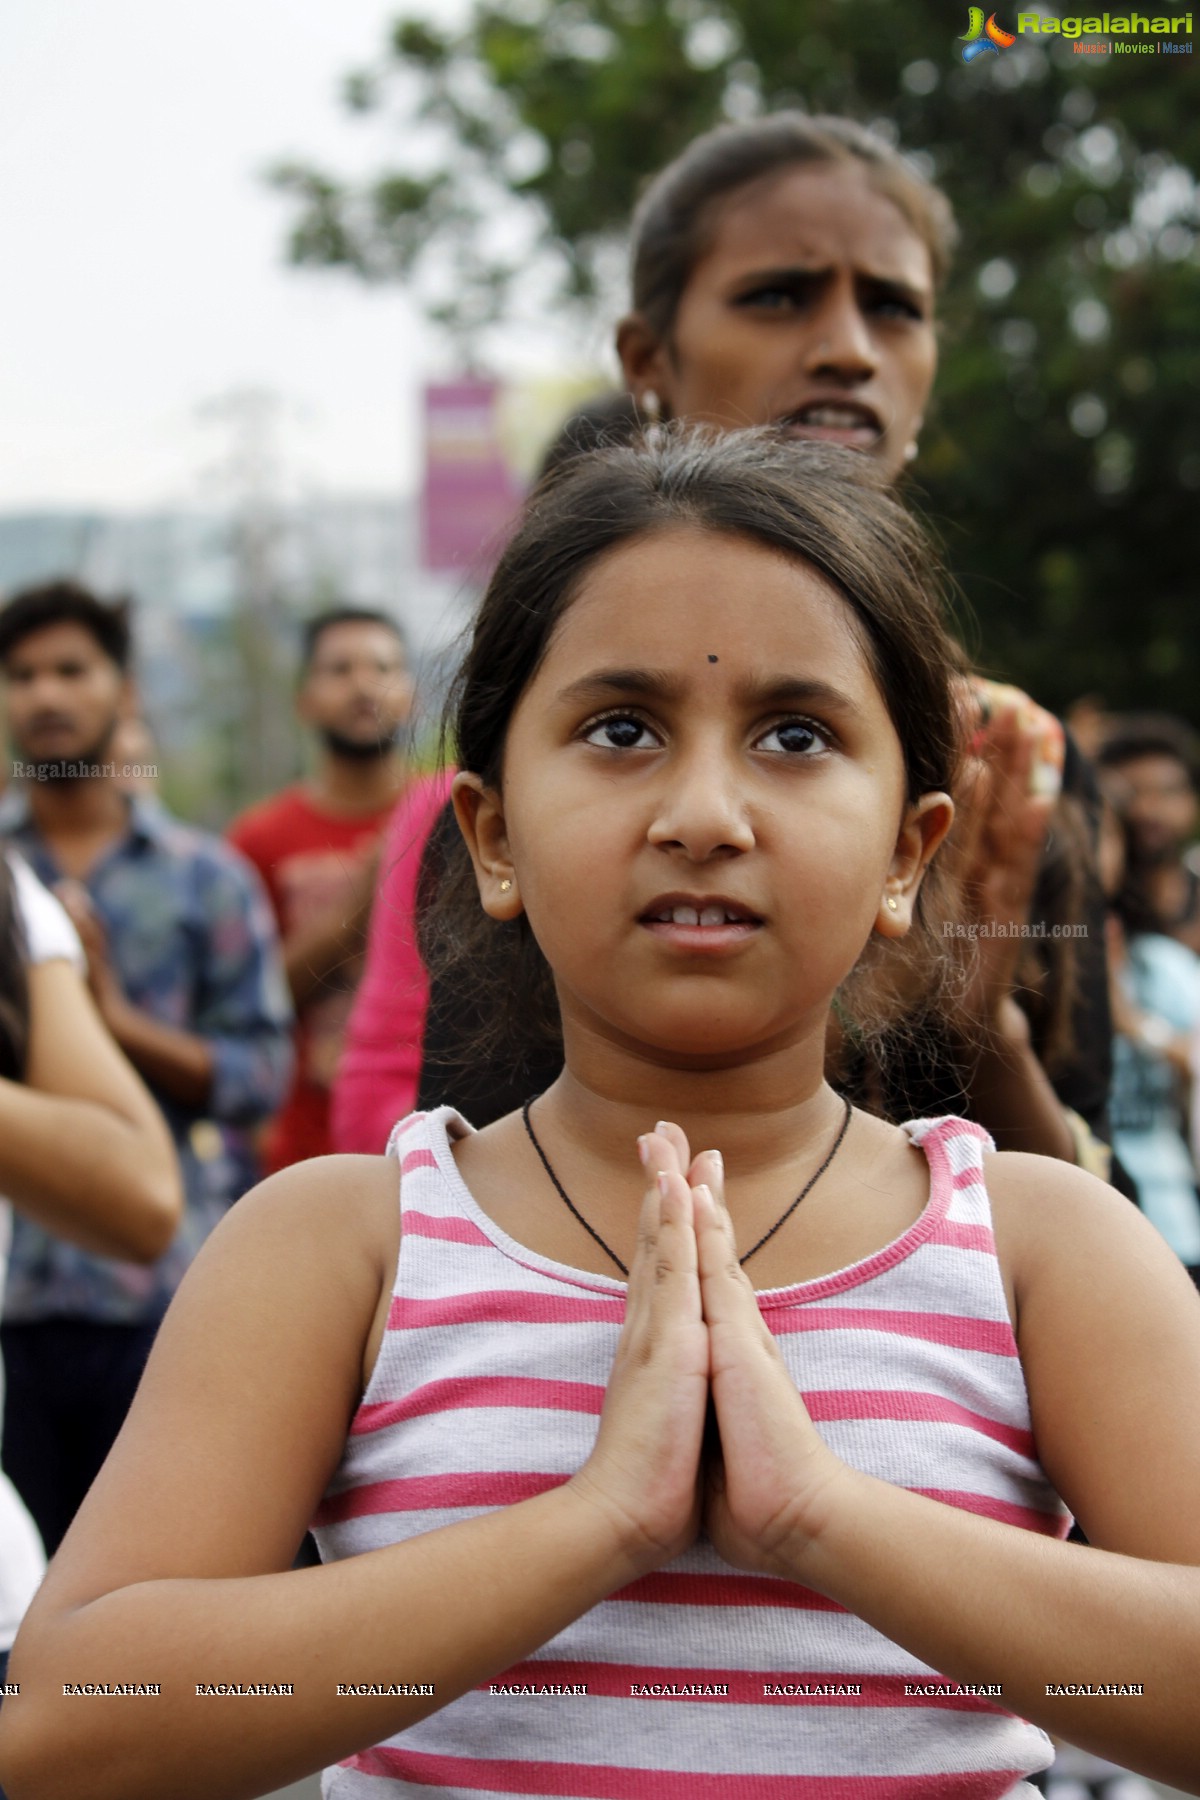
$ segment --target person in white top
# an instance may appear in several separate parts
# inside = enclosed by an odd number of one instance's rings
[[[14,1204],[52,1231],[101,1253],[152,1261],[171,1239],[182,1214],[182,1190],[170,1136],[147,1090],[102,1024],[85,983],[85,960],[79,937],[62,906],[14,851],[0,856],[0,1284],[2,1288]],[[44,1571],[44,1554],[35,1526],[8,1479],[0,1471],[0,1663],[6,1658],[22,1615]]]

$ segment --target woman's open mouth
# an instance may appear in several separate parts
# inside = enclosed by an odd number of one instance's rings
[[[811,401],[780,418],[778,423],[789,435],[839,444],[855,449],[873,449],[884,433],[881,422],[874,410],[860,403],[825,399]]]

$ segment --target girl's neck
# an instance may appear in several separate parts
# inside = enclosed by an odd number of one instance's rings
[[[564,1072],[543,1097],[536,1111],[547,1124],[595,1160],[625,1166],[635,1139],[662,1118],[680,1125],[694,1153],[715,1147],[747,1177],[787,1162],[827,1128],[838,1107],[824,1080],[824,1035],[773,1049],[747,1062],[712,1069],[679,1069],[568,1029]]]

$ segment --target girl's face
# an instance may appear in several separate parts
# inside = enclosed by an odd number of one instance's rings
[[[502,794],[480,794],[477,777],[459,776],[457,796],[488,912],[503,919],[525,910],[556,978],[567,1041],[578,1026],[683,1067],[720,1066],[823,1031],[829,1001],[873,930],[899,936],[907,927],[922,867],[949,823],[953,808],[943,795],[907,807],[901,746],[867,664],[849,607],[810,567],[732,537],[679,527],[622,546],[594,567],[554,633],[542,665],[516,708],[506,742]]]
[[[638,397],[654,389],[669,417],[707,422],[725,429],[775,423],[800,435],[860,448],[879,458],[891,476],[898,474],[915,439],[936,371],[932,268],[928,247],[894,203],[872,187],[863,164],[802,164],[752,183],[723,200],[716,213],[710,246],[690,275],[667,341],[657,341],[637,315],[624,321],[617,337],[628,384]]]

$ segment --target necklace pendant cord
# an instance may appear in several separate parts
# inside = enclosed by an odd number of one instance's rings
[[[521,1111],[526,1132],[554,1188],[573,1216],[621,1272],[628,1279],[629,1269],[574,1205],[558,1177],[534,1130],[531,1115],[533,1101],[542,1097],[538,1095],[525,1102]],[[832,1163],[846,1138],[853,1111],[851,1100],[843,1096],[845,1110],[841,1125],[829,1152],[798,1194],[770,1228],[738,1261],[743,1267],[784,1225]]]

